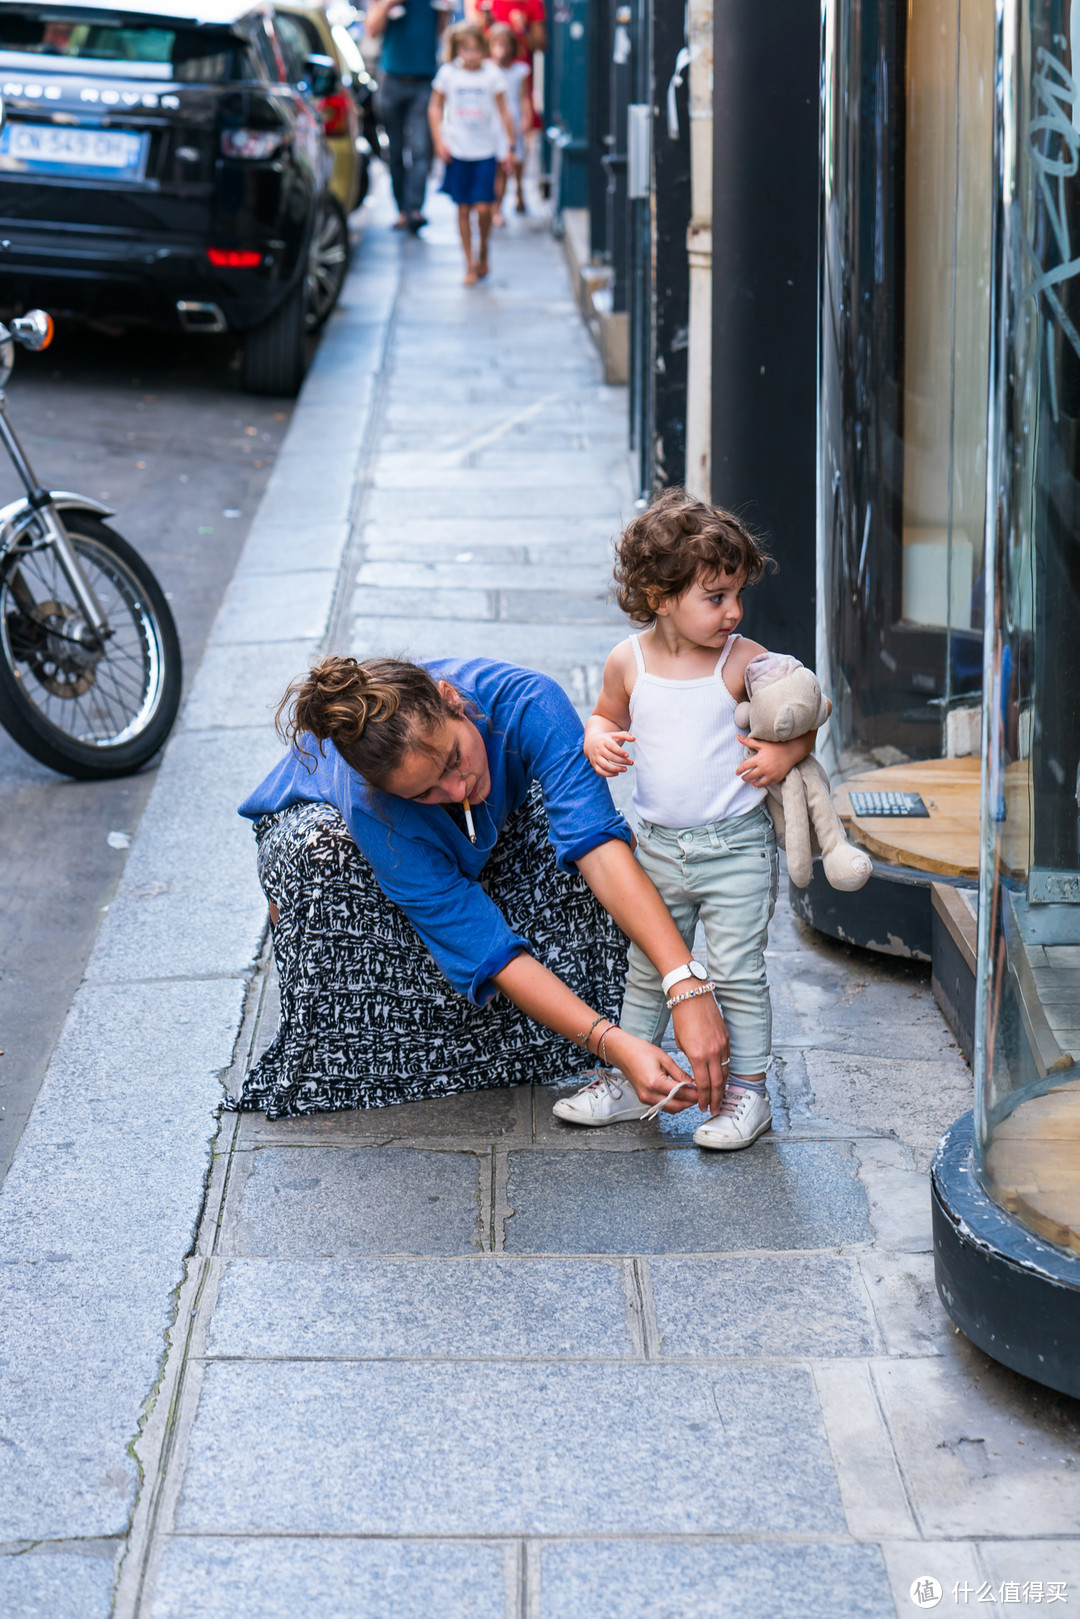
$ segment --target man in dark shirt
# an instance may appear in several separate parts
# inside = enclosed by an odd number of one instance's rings
[[[373,0],[366,13],[365,30],[370,37],[384,37],[380,59],[379,112],[388,138],[392,187],[399,212],[396,228],[417,231],[426,223],[422,212],[431,154],[431,143],[427,112],[432,80],[436,72],[438,41],[446,22],[447,12],[434,6],[431,0]]]

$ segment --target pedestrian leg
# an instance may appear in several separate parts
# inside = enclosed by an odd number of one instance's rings
[[[473,250],[471,208],[467,205],[458,205],[458,223],[466,264],[465,285],[475,285],[477,281],[477,271],[473,257]]]
[[[482,279],[487,276],[489,272],[488,249],[491,230],[493,209],[492,204],[477,204],[476,210],[479,232],[479,255],[476,267],[477,278]]]
[[[406,207],[406,172],[404,160],[405,134],[405,102],[401,96],[395,79],[388,75],[383,79],[379,94],[379,115],[387,136],[389,168],[393,195],[400,214],[395,228],[405,228],[408,222]]]
[[[432,154],[431,136],[428,118],[428,108],[431,92],[429,84],[422,82],[412,88],[404,110],[404,142],[409,154],[409,165],[405,177],[402,205],[410,227],[416,231],[426,223],[423,213],[426,189]]]
[[[523,188],[524,162],[520,159],[515,159],[514,166],[514,172],[516,188],[516,211],[519,215],[527,212]]]
[[[494,226],[501,227],[505,225],[505,221],[502,210],[502,204],[507,186],[507,175],[503,165],[499,164],[496,170],[495,181],[495,201],[492,222]]]

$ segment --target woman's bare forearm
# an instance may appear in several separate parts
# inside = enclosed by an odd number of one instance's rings
[[[588,852],[577,861],[578,869],[597,899],[622,930],[643,952],[662,977],[691,959],[691,955],[659,893],[635,859],[629,846],[620,839],[613,839]]]

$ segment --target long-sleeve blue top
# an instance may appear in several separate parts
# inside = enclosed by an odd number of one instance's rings
[[[484,739],[491,778],[490,797],[474,807],[475,846],[447,808],[397,798],[370,788],[330,744],[303,737],[240,807],[239,813],[253,820],[302,802],[327,802],[338,808],[385,894],[403,910],[454,989],[481,1005],[496,992],[491,979],[516,955],[531,948],[528,939],[513,931],[478,879],[508,818],[524,802],[531,784],[539,780],[558,862],[568,870],[591,849],[613,839],[631,840],[628,825],[615,809],[606,783],[594,773],[582,750],[583,728],[573,707],[554,679],[522,667],[479,658],[433,660],[424,664],[434,679],[449,681],[473,707]]]

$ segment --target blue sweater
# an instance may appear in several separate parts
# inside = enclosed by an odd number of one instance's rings
[[[303,739],[310,757],[291,751],[241,806],[238,813],[253,820],[302,802],[327,802],[339,809],[357,845],[368,860],[384,893],[404,911],[454,989],[481,1005],[496,992],[490,979],[531,944],[513,931],[479,882],[480,875],[509,816],[523,804],[532,781],[540,782],[559,865],[570,871],[585,853],[611,839],[630,840],[629,827],[613,806],[607,784],[594,773],[582,750],[582,726],[572,705],[555,680],[532,670],[480,658],[433,660],[424,665],[435,679],[448,681],[479,710],[492,784],[488,800],[472,808],[477,840],[475,847],[445,806],[419,804],[375,791],[345,763],[332,744]]]

